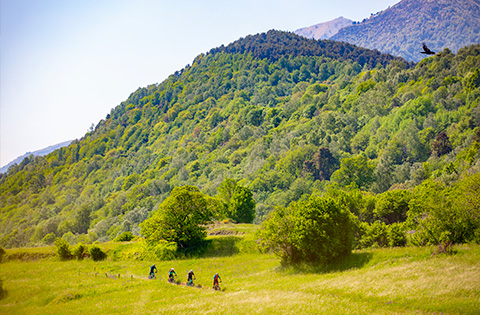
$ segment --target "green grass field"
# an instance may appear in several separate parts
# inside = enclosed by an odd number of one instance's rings
[[[244,240],[244,236],[210,236],[212,250],[203,258],[168,261],[156,261],[120,260],[118,253],[132,248],[136,243],[109,243],[101,246],[109,252],[109,258],[103,262],[83,261],[59,261],[53,254],[54,248],[19,249],[7,250],[7,254],[16,259],[0,264],[0,274],[6,294],[0,301],[0,314],[210,314],[214,313],[231,314],[321,314],[480,314],[480,245],[457,245],[455,254],[431,256],[433,248],[407,248],[377,249],[356,251],[346,260],[326,270],[318,271],[281,268],[279,261],[274,255],[257,253]],[[172,266],[177,271],[179,280],[185,282],[187,272],[192,268],[197,276],[196,284],[200,284],[204,288],[195,288],[167,283],[167,273]],[[211,288],[214,272],[220,272],[223,291],[215,291]],[[147,280],[149,266],[155,262],[159,271],[156,280]]]

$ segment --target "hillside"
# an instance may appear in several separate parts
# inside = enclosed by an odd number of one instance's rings
[[[450,185],[465,175],[479,172],[480,83],[478,79],[480,64],[480,45],[467,47],[454,54],[446,50],[413,66],[399,58],[344,43],[311,40],[289,33],[271,31],[244,38],[198,56],[192,64],[173,74],[165,82],[138,89],[97,124],[96,129],[69,145],[45,156],[25,161],[0,177],[0,246],[13,247],[47,243],[55,236],[62,236],[74,243],[78,241],[87,243],[112,239],[124,231],[140,232],[139,224],[149,216],[176,186],[195,185],[206,195],[215,196],[217,188],[225,178],[232,178],[251,190],[257,203],[256,221],[260,223],[274,207],[287,205],[315,193],[323,193],[331,187],[342,189],[357,187],[367,194],[381,194],[391,189],[411,189],[429,179]]]
[[[437,52],[447,48],[454,52],[465,46],[480,43],[480,0],[440,0],[436,1],[426,0],[403,0],[397,4],[366,19],[361,23],[343,28],[330,39],[338,41],[342,41],[402,57],[408,60],[418,62],[425,56],[420,53],[423,41],[432,50]]]
[[[352,25],[354,21],[341,17],[340,17],[333,20],[322,23],[317,24],[307,27],[302,28],[295,31],[294,33],[298,35],[313,39],[330,39],[333,35],[337,34],[339,30],[345,27]]]

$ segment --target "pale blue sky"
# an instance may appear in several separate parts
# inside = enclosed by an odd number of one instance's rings
[[[169,75],[191,63],[196,56],[218,46],[232,42],[239,38],[273,29],[289,31],[331,20],[340,16],[359,21],[400,1],[398,0],[294,0],[246,0],[242,1],[200,0],[157,0],[0,0],[0,167],[28,151],[33,151],[61,142],[80,138],[87,132],[92,123],[96,124],[139,87],[161,82]]]

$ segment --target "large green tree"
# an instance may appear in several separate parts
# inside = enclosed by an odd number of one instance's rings
[[[240,185],[232,179],[226,178],[217,189],[218,193],[218,197],[224,204],[226,210],[225,212],[226,216],[238,222],[245,223],[251,223],[255,216],[255,210],[256,204],[251,191],[247,188]]]
[[[353,225],[352,214],[342,205],[330,198],[321,198],[312,195],[308,201],[293,202],[287,208],[277,208],[263,224],[259,234],[259,245],[264,250],[271,250],[279,256],[284,264],[313,263],[328,264],[351,253],[353,238]]]
[[[160,205],[158,210],[148,219],[141,224],[141,232],[146,238],[147,242],[154,243],[163,240],[177,243],[179,249],[184,249],[206,238],[206,224],[209,223],[212,215],[210,204],[204,194],[202,194],[198,188],[194,186],[174,187],[171,193]]]

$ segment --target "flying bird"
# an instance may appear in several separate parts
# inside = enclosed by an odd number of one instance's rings
[[[423,50],[425,50],[419,53],[430,55],[435,55],[435,52],[432,51],[427,47],[425,43],[423,43]]]

